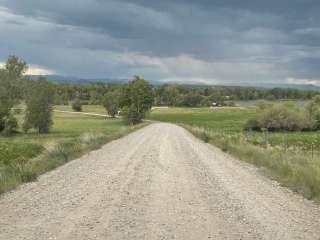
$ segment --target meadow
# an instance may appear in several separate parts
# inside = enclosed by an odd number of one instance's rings
[[[184,127],[201,139],[220,148],[224,151],[244,161],[257,165],[263,173],[278,181],[283,185],[286,186],[310,199],[320,201],[320,132],[279,132],[275,133],[267,132],[248,132],[243,130],[244,126],[248,119],[254,116],[257,111],[255,107],[231,107],[229,108],[170,108],[154,109],[149,118],[157,121],[170,122],[178,124]]]
[[[53,124],[51,132],[47,134],[40,134],[36,132],[22,133],[21,129],[18,133],[11,137],[0,137],[0,193],[10,190],[22,183],[34,180],[41,174],[45,172],[53,169],[92,150],[96,149],[107,142],[120,137],[142,126],[140,125],[134,127],[125,125],[121,119],[106,119],[102,117],[94,116],[88,116],[75,114],[55,112],[53,118]],[[84,111],[99,113],[105,113],[104,108],[97,106],[84,106]],[[55,109],[66,110],[71,110],[70,106],[56,106]],[[16,115],[20,122],[22,122],[23,114],[20,113]]]

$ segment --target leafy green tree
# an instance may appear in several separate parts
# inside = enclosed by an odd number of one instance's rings
[[[109,115],[113,118],[115,117],[119,110],[120,102],[120,95],[119,91],[113,91],[105,94],[103,98],[103,105],[107,111]]]
[[[4,68],[0,69],[0,132],[5,130],[7,135],[8,135],[15,130],[17,126],[16,121],[12,115],[11,110],[14,105],[18,103],[22,96],[22,89],[24,77],[24,73],[26,72],[28,67],[26,63],[15,56],[9,56]]]
[[[134,76],[134,79],[124,86],[122,90],[120,105],[123,109],[122,113],[128,123],[136,124],[142,121],[148,111],[150,111],[154,100],[154,96],[152,88],[150,84],[146,81],[138,76]]]
[[[185,95],[184,100],[184,105],[190,107],[199,107],[202,100],[203,100],[203,96],[202,96],[198,93],[195,91],[193,91]]]
[[[72,103],[72,109],[76,112],[82,112],[82,103],[80,99],[79,98],[75,98],[77,99]]]
[[[52,119],[52,106],[54,99],[54,93],[52,84],[43,77],[39,77],[37,80],[32,82],[29,87],[26,99],[26,103],[27,107],[26,110],[24,123],[23,127],[26,132],[31,128],[35,129],[40,133],[48,133],[53,122]]]

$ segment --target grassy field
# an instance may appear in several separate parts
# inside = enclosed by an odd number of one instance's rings
[[[35,132],[31,132],[27,134],[19,133],[11,137],[0,137],[0,193],[7,191],[14,188],[21,183],[33,180],[38,176],[43,173],[67,162],[91,150],[98,148],[105,143],[109,141],[120,137],[140,127],[140,126],[133,127],[125,125],[121,119],[105,119],[101,117],[88,116],[64,113],[54,113],[54,123],[52,130],[49,134],[39,134]],[[101,113],[104,111],[102,107],[94,106],[84,106],[85,111]],[[16,115],[20,121],[22,121],[23,115]],[[56,108],[69,110],[66,106],[60,107]]]
[[[105,109],[105,108],[100,105],[83,105],[82,109],[84,113],[85,112],[96,113],[101,114],[105,114],[107,113]],[[68,111],[73,111],[71,105],[58,105],[53,108],[57,110]]]
[[[243,127],[247,120],[256,114],[256,109],[252,107],[246,108],[179,108],[157,109],[152,111],[149,119],[180,124],[205,141],[213,144],[244,161],[252,163],[260,167],[263,172],[288,187],[310,199],[320,200],[320,132],[299,132],[291,133],[283,132],[279,133],[247,132],[243,131]]]

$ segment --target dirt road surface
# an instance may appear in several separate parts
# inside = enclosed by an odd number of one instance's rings
[[[320,239],[320,211],[319,207],[262,176],[255,167],[238,161],[223,153],[218,149],[202,142],[183,129],[173,124],[156,123],[152,124],[121,139],[111,142],[99,150],[92,152],[57,169],[41,176],[37,182],[26,184],[14,191],[0,197],[0,240],[23,239],[27,240],[50,239],[77,240],[106,239],[132,240],[139,239],[192,239],[196,240],[209,239],[313,239]]]

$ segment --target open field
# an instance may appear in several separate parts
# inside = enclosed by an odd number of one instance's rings
[[[83,105],[82,108],[83,112],[95,113],[102,114],[106,114],[106,109],[100,105]],[[69,111],[73,111],[71,105],[57,105],[53,107],[56,110]]]
[[[64,113],[54,113],[53,119],[54,123],[52,130],[49,134],[39,134],[35,132],[31,132],[26,134],[19,133],[9,138],[0,136],[0,193],[9,190],[13,188],[22,182],[29,181],[35,179],[38,175],[64,163],[89,151],[99,147],[109,141],[124,135],[135,129],[124,124],[121,119],[106,119],[102,117],[87,116]],[[83,108],[92,112],[98,111],[103,113],[103,108],[88,106]],[[23,117],[21,113],[17,116],[21,122]]]
[[[273,133],[245,132],[242,130],[246,121],[255,114],[255,108],[198,108],[169,108],[167,109],[155,109],[150,116],[150,119],[180,124],[205,141],[213,144],[242,160],[252,163],[260,167],[268,175],[285,185],[311,199],[320,200],[320,155],[319,151],[320,143],[320,132]]]

